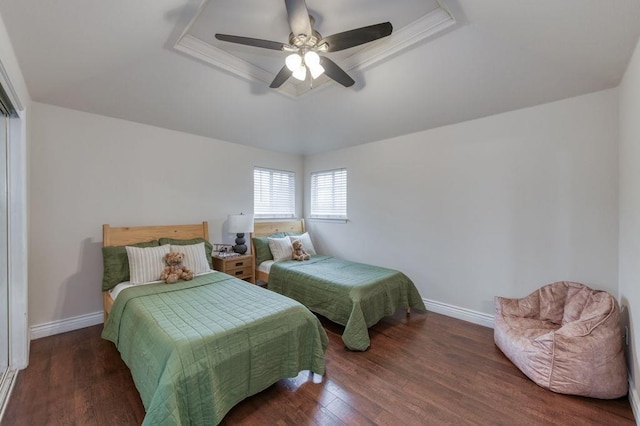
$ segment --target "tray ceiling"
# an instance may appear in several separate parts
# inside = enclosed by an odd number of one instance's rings
[[[306,0],[317,21],[316,27],[324,36],[389,20],[394,26],[394,34],[376,43],[326,55],[348,70],[356,83],[348,89],[332,81],[310,90],[292,83],[277,91],[268,87],[284,60],[285,53],[230,44],[217,44],[213,34],[219,32],[286,42],[289,32],[283,0],[208,0],[90,1],[78,0],[0,0],[0,14],[33,101],[269,150],[297,154],[312,154],[372,142],[616,87],[622,78],[640,37],[640,0],[396,0]],[[447,22],[448,10],[455,19]],[[216,60],[218,52],[227,62]]]
[[[248,9],[246,4],[232,0],[205,0],[174,45],[176,50],[250,81],[257,81],[269,85],[283,65],[287,53],[223,42],[214,38],[215,33],[231,34],[288,43],[290,30],[285,6],[283,1],[255,2]],[[392,35],[377,41],[342,51],[326,54],[346,71],[362,71],[407,48],[456,24],[454,17],[435,0],[405,0],[400,8],[395,2],[385,2],[374,8],[369,6],[367,0],[350,1],[330,0],[321,1],[307,0],[307,4],[310,14],[315,20],[315,29],[325,36],[365,26],[390,21],[394,28]],[[278,90],[282,93],[294,98],[301,96],[327,83],[336,84],[324,75],[310,83],[290,78]]]

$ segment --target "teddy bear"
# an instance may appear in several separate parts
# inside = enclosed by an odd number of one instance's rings
[[[164,259],[166,266],[163,271],[160,278],[163,281],[169,284],[175,283],[180,279],[187,281],[193,279],[193,272],[188,268],[182,264],[184,258],[184,254],[179,252],[172,252],[165,254]]]
[[[292,259],[300,261],[307,260],[311,257],[310,256],[304,249],[300,240],[293,240],[292,242],[293,252]]]

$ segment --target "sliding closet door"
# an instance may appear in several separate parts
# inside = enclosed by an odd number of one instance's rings
[[[8,293],[8,238],[7,215],[8,210],[7,195],[7,152],[8,130],[9,118],[0,113],[0,379],[7,369],[9,364],[9,318],[8,308],[9,304]]]

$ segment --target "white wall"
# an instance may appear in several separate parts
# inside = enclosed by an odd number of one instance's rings
[[[544,284],[560,280],[576,280],[617,295],[618,265],[617,249],[618,204],[617,91],[609,90],[562,101],[305,158],[305,178],[313,171],[344,167],[348,168],[348,223],[342,224],[307,221],[322,251],[351,259],[393,267],[402,270],[413,279],[425,299],[480,314],[493,315],[493,296],[522,297]]]
[[[627,352],[632,386],[630,395],[637,420],[640,416],[638,410],[640,406],[640,389],[637,374],[640,369],[638,355],[640,348],[640,326],[635,324],[640,320],[640,118],[640,44],[639,42],[619,89],[620,95],[620,202],[619,212],[620,216],[619,241],[619,299],[623,308],[623,323],[630,328],[630,346]]]
[[[234,238],[222,230],[228,214],[253,211],[253,165],[294,171],[302,179],[302,157],[275,153],[187,134],[33,102],[33,110],[30,182],[29,298],[30,324],[37,326],[101,311],[102,245],[101,227],[105,222],[115,226],[196,223],[205,220],[209,221],[210,239],[214,242],[231,242]],[[302,199],[302,186],[300,181],[298,199]],[[301,200],[297,209],[301,213]]]

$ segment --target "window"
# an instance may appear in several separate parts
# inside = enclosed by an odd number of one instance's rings
[[[295,217],[295,173],[291,172],[254,167],[254,214],[255,218],[291,218]]]
[[[347,169],[337,169],[334,170],[311,173],[311,205],[310,218],[325,219],[347,219]]]

